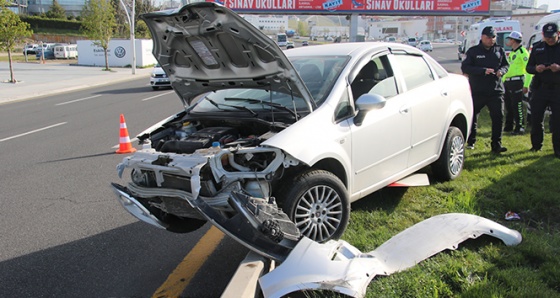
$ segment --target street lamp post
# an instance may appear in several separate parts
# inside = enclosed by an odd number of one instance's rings
[[[132,74],[136,74],[136,60],[135,41],[135,35],[134,31],[135,27],[135,0],[132,0],[132,7],[131,11],[124,3],[123,0],[120,0],[120,2],[124,8],[129,22],[130,28],[130,37],[132,45]]]

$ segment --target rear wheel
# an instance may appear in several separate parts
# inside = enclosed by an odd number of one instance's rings
[[[447,135],[439,159],[432,164],[432,171],[434,175],[438,180],[447,181],[456,179],[460,174],[464,166],[465,140],[461,131],[456,127],[450,127],[447,132]]]
[[[283,209],[296,225],[302,234],[311,239],[320,243],[325,242],[331,239],[336,239],[340,238],[347,226],[349,218],[350,206],[348,195],[345,187],[338,177],[331,173],[323,170],[310,170],[294,178],[291,183],[287,183],[280,197],[283,201]]]

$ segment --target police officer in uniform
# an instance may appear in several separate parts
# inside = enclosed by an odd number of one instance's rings
[[[474,113],[471,133],[467,141],[467,148],[473,148],[476,141],[478,116],[483,107],[487,106],[489,110],[492,123],[491,152],[499,154],[508,150],[501,145],[503,118],[503,106],[504,88],[502,77],[508,70],[509,65],[507,59],[504,49],[500,46],[496,44],[496,31],[492,26],[488,26],[483,29],[479,44],[468,49],[466,53],[466,57],[461,66],[462,72],[468,76],[472,94]]]
[[[514,134],[524,134],[524,129],[523,96],[528,93],[528,89],[530,81],[526,72],[526,67],[529,57],[529,53],[522,45],[522,34],[517,31],[512,31],[507,38],[506,45],[512,48],[512,50],[508,57],[509,68],[507,72],[504,76],[504,82],[505,92],[504,101],[506,114],[504,131]]]
[[[543,36],[543,41],[534,44],[529,60],[526,67],[527,72],[534,75],[532,82],[533,89],[531,103],[531,113],[532,119],[531,140],[532,146],[531,151],[541,151],[544,137],[544,126],[543,121],[545,111],[548,105],[552,111],[551,120],[552,140],[555,157],[560,159],[560,123],[559,119],[560,111],[560,50],[558,26],[556,23],[548,23],[543,26],[542,32]]]

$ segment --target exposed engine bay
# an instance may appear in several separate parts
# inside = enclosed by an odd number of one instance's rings
[[[153,215],[157,218],[158,225],[172,232],[190,232],[202,226],[206,219],[188,203],[199,196],[209,206],[226,215],[235,210],[228,201],[233,191],[266,200],[272,200],[271,185],[281,177],[287,167],[294,166],[299,163],[278,149],[258,146],[263,142],[272,137],[283,128],[284,124],[280,122],[271,123],[257,118],[248,120],[236,119],[228,119],[194,120],[188,117],[183,117],[179,114],[176,119],[138,136],[143,148],[132,155],[125,158],[117,168],[121,177],[126,168],[130,169],[131,182],[126,187],[127,191]]]

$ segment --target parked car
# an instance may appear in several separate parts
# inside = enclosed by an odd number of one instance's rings
[[[288,41],[286,45],[286,49],[293,49],[295,46],[293,41]]]
[[[76,59],[78,56],[77,44],[59,44],[54,47],[54,52],[55,58],[60,59]]]
[[[40,46],[36,44],[27,44],[26,46],[25,44],[23,51],[23,55],[35,55],[38,47]]]
[[[153,69],[150,78],[150,84],[153,90],[157,90],[161,87],[171,87],[171,83],[169,78],[163,68],[158,64],[156,64]]]
[[[43,56],[42,52],[44,52],[44,59],[56,59],[54,51],[55,44],[43,44],[42,48],[40,45],[39,47],[36,51],[36,59],[40,61],[42,54]]]
[[[433,47],[432,43],[428,40],[422,40],[424,41],[420,41],[418,48],[425,52],[430,51],[430,52],[433,51]]]
[[[472,121],[472,102],[468,81],[464,76],[449,73],[431,57],[418,49],[407,45],[391,43],[342,43],[304,47],[283,51],[255,27],[230,10],[212,3],[195,3],[171,12],[148,13],[142,16],[152,33],[154,44],[154,55],[173,81],[173,88],[186,108],[137,135],[143,148],[124,158],[117,167],[120,178],[126,172],[130,178],[125,186],[113,183],[113,188],[124,208],[141,220],[172,232],[188,232],[198,229],[209,219],[230,225],[242,226],[235,214],[259,212],[254,202],[276,203],[303,235],[320,242],[341,237],[348,223],[351,203],[430,165],[435,179],[452,180],[458,177],[463,169],[465,141]],[[246,204],[236,205],[239,194],[253,198]],[[281,222],[272,221],[261,228],[273,231]],[[270,242],[279,241],[290,235],[271,235]],[[279,214],[277,210],[268,209],[261,212]]]
[[[308,46],[309,45],[308,41],[304,40],[303,42],[302,40],[302,46]]]
[[[387,42],[397,42],[397,41],[396,37],[392,36],[388,36],[390,37],[386,37],[385,40]]]
[[[407,44],[411,46],[416,47],[418,44],[418,39],[415,37],[409,37],[407,40]]]

